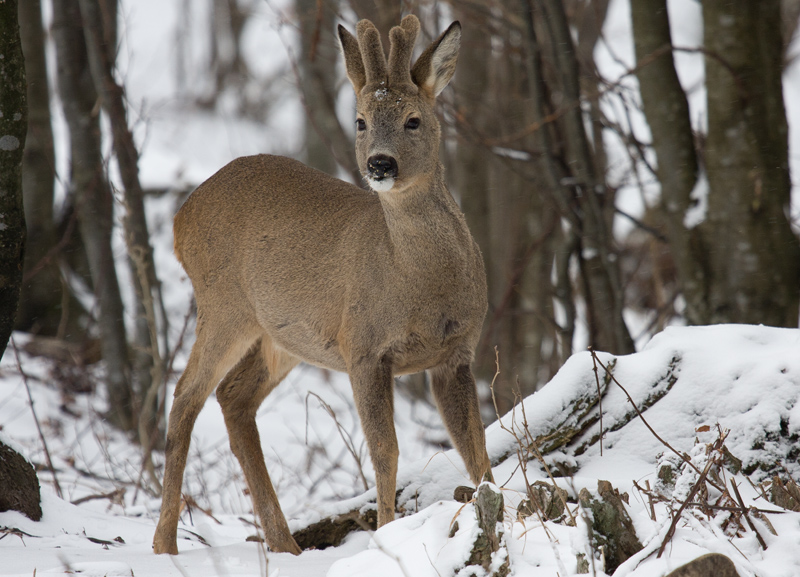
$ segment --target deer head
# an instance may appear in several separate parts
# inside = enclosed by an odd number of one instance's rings
[[[390,33],[390,50],[387,62],[378,31],[371,22],[363,20],[357,24],[357,39],[339,25],[339,32],[348,76],[355,90],[357,115],[356,152],[359,169],[373,190],[379,193],[398,194],[429,185],[429,180],[441,175],[442,169],[439,163],[440,126],[434,112],[435,99],[448,84],[455,70],[461,35],[460,23],[455,22],[423,52],[412,68],[411,59],[420,24],[416,16],[408,15]]]

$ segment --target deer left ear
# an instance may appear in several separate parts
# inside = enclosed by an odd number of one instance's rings
[[[411,75],[414,82],[419,88],[421,92],[431,99],[435,99],[449,83],[455,71],[461,37],[461,24],[457,21],[451,24],[446,31],[425,50],[415,63],[411,71]]]

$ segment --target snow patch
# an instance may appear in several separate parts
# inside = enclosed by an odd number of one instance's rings
[[[708,203],[709,185],[706,173],[702,170],[690,194],[690,199],[693,201],[691,206],[686,210],[683,223],[686,228],[690,230],[694,228],[706,220],[708,207]]]

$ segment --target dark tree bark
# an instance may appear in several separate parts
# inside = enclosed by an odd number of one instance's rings
[[[603,175],[598,175],[585,129],[582,107],[571,105],[565,110],[560,123],[563,133],[564,159],[574,183],[572,193],[579,211],[580,251],[578,255],[581,268],[590,334],[590,344],[597,349],[622,354],[635,352],[634,345],[623,318],[624,298],[610,221],[613,214],[613,198],[609,198]],[[562,92],[566,103],[578,103],[582,98],[579,79],[578,62],[563,4],[560,0],[535,0],[541,7],[546,21]]]
[[[646,114],[653,133],[653,145],[658,158],[658,176],[662,186],[662,207],[670,243],[686,305],[686,319],[693,324],[735,322],[797,327],[800,292],[800,247],[787,219],[790,197],[787,133],[781,78],[783,46],[780,33],[780,1],[774,0],[758,3],[709,1],[703,3],[706,46],[706,82],[708,97],[708,134],[704,153],[708,183],[708,206],[706,220],[690,229],[683,223],[692,202],[691,193],[700,178],[687,102],[674,68],[665,0],[634,2],[632,12],[641,91]]]
[[[456,3],[454,7],[454,17],[464,23],[457,72],[452,82],[456,123],[457,142],[447,175],[453,194],[457,197],[473,237],[480,248],[486,269],[490,270],[493,257],[490,241],[491,233],[489,210],[492,203],[490,180],[491,167],[494,160],[492,152],[481,142],[485,134],[491,134],[490,127],[494,118],[495,102],[490,73],[493,63],[491,48],[493,31],[488,23],[480,18],[481,11],[486,7],[480,4]],[[490,308],[477,354],[474,369],[477,377],[490,382],[496,370],[493,346],[498,344],[487,332],[494,310],[493,303]],[[487,274],[487,282],[490,296],[496,294],[498,281],[493,274]]]
[[[134,390],[147,403],[141,409],[138,427],[140,440],[146,448],[155,429],[157,404],[154,385],[160,384],[165,369],[159,347],[159,337],[157,327],[157,314],[161,313],[165,334],[166,322],[153,257],[144,209],[143,192],[138,174],[138,151],[128,124],[123,87],[113,77],[115,46],[111,45],[112,37],[104,28],[101,0],[79,0],[91,74],[103,108],[111,125],[114,149],[124,190],[125,217],[123,221],[127,248],[132,265],[137,307],[135,339],[136,348],[133,369]]]
[[[0,441],[0,488],[0,512],[12,510],[20,512],[35,521],[39,521],[43,515],[40,502],[40,485],[33,466],[21,455]]]
[[[28,234],[23,271],[24,278],[16,324],[17,329],[50,336],[65,332],[66,326],[61,327],[62,315],[68,315],[70,310],[62,310],[62,283],[58,264],[57,235],[53,210],[55,173],[54,167],[53,141],[50,117],[47,71],[45,56],[45,43],[40,0],[27,0],[19,6],[19,23],[26,68],[28,108],[28,133],[23,159],[23,182],[25,215]]]
[[[0,110],[2,114],[0,118],[0,350],[5,350],[14,325],[22,279],[22,270],[26,233],[23,205],[22,180],[22,165],[27,129],[27,113],[25,67],[18,23],[17,0],[0,1],[0,55],[4,55],[0,62]]]
[[[204,98],[203,104],[207,106],[213,106],[224,92],[229,91],[237,95],[240,112],[244,112],[246,107],[244,96],[244,90],[249,73],[246,62],[242,56],[240,42],[247,16],[239,7],[237,0],[213,0],[211,18],[210,51],[210,69],[213,76],[213,91]]]
[[[791,184],[788,163],[788,130],[783,101],[782,80],[782,44],[779,0],[752,2],[745,0],[705,0],[703,4],[706,50],[706,84],[708,88],[708,135],[705,154],[709,181],[708,234],[713,243],[709,253],[712,282],[709,293],[711,321],[762,324],[790,327],[797,327],[800,298],[800,247],[788,220]]]
[[[298,63],[299,81],[305,112],[305,128],[306,164],[336,176],[337,163],[349,174],[356,184],[362,180],[353,155],[354,145],[342,127],[336,115],[336,106],[338,82],[337,63],[340,58],[337,39],[334,35],[337,16],[331,2],[315,0],[294,0],[300,28],[301,51]]]
[[[698,181],[699,169],[689,113],[688,101],[679,81],[674,64],[666,0],[642,0],[631,5],[636,57],[640,67],[638,76],[645,114],[652,133],[652,143],[658,159],[657,175],[661,186],[661,211],[686,305],[685,315],[690,324],[705,324],[711,321],[708,298],[710,277],[707,240],[702,233],[702,227],[687,228],[684,224],[685,215],[693,203],[691,193]]]
[[[56,46],[59,90],[69,131],[71,158],[71,184],[74,191],[80,229],[87,254],[99,310],[97,315],[103,354],[107,373],[106,386],[111,409],[109,419],[124,430],[129,430],[133,425],[133,393],[131,387],[123,307],[111,247],[111,238],[113,223],[113,198],[105,176],[102,157],[99,118],[94,112],[97,96],[89,69],[80,12],[77,0],[53,0],[53,34]]]

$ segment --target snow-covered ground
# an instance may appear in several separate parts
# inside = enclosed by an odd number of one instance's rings
[[[448,577],[464,567],[476,530],[473,506],[453,502],[453,488],[470,483],[457,453],[440,449],[448,438],[434,409],[425,403],[398,396],[395,417],[401,452],[399,485],[406,516],[372,534],[353,533],[341,547],[294,556],[271,553],[245,538],[254,534],[250,503],[239,466],[230,451],[221,413],[212,397],[195,426],[184,491],[199,505],[183,515],[178,557],[152,555],[151,544],[160,501],[140,487],[143,474],[139,449],[101,421],[102,400],[60,389],[49,364],[20,353],[23,379],[11,348],[0,362],[0,436],[40,467],[44,518],[37,524],[14,512],[0,513],[0,576],[71,572],[91,576],[143,575],[394,576]],[[678,451],[689,453],[702,469],[705,446],[717,437],[717,424],[729,431],[726,445],[751,475],[733,474],[746,504],[772,510],[753,486],[765,478],[759,462],[798,479],[797,436],[800,432],[800,331],[726,325],[706,328],[672,328],[655,337],[640,353],[616,359],[614,375],[638,403],[669,386],[669,392],[644,413],[649,425]],[[141,171],[145,187],[183,188],[202,181],[234,157],[257,152],[296,154],[300,148],[300,106],[283,88],[294,82],[285,49],[295,39],[282,2],[256,3],[246,34],[246,53],[262,78],[271,78],[276,99],[263,124],[238,118],[221,108],[214,112],[183,109],[184,98],[204,80],[189,73],[181,87],[177,82],[174,37],[182,21],[198,25],[186,58],[193,62],[203,57],[202,3],[138,0],[121,4],[122,71],[133,107],[132,121],[142,148]],[[657,468],[671,459],[667,450],[638,419],[615,431],[612,425],[632,410],[621,389],[612,384],[603,400],[605,440],[579,454],[567,449],[547,455],[548,464],[565,463],[576,472],[557,481],[573,498],[583,488],[595,492],[600,478],[630,496],[629,513],[645,549],[620,567],[615,574],[656,577],[709,550],[729,555],[742,576],[800,576],[800,513],[768,514],[776,536],[758,519],[754,524],[769,548],[762,551],[752,530],[732,531],[727,511],[711,517],[686,512],[662,558],[655,557],[670,524],[669,501],[653,504],[633,485],[656,487]],[[374,475],[352,404],[347,377],[300,366],[265,402],[257,417],[267,464],[291,528],[296,529],[320,518],[366,505],[374,496]],[[592,555],[584,518],[572,503],[578,526],[517,518],[516,509],[525,494],[526,483],[516,451],[523,413],[521,407],[486,431],[491,457],[509,456],[493,470],[506,502],[505,541],[514,576],[575,575],[577,554]],[[586,352],[576,354],[547,386],[524,402],[524,417],[532,438],[567,419],[571,401],[596,389],[593,358]],[[148,199],[148,217],[175,342],[190,304],[191,287],[171,251],[175,195]],[[597,50],[601,69],[611,78],[633,64],[627,0],[611,0],[605,46]],[[784,75],[790,130],[790,156],[796,191],[800,169],[800,65],[797,61]],[[689,46],[702,42],[698,4],[691,0],[670,0],[676,45]],[[676,56],[696,124],[703,120],[702,56],[683,54]],[[639,191],[621,178],[620,197],[631,213],[641,212]],[[41,423],[63,498],[57,497],[33,414]],[[612,163],[624,176],[626,154],[619,143],[609,142]],[[696,477],[685,471],[670,496],[679,498]],[[549,479],[536,462],[526,465],[527,482]],[[647,141],[647,127],[635,114],[631,130]],[[189,334],[175,361],[181,369],[192,339]],[[64,146],[63,120],[55,125],[58,148]],[[125,275],[124,245],[119,240],[120,274]],[[598,422],[581,437],[587,439],[600,431]],[[21,347],[26,337],[15,334],[15,343]],[[448,537],[455,519],[459,530]]]
[[[420,407],[401,399],[395,414],[402,455],[398,484],[406,516],[370,535],[356,532],[341,547],[292,555],[272,553],[245,539],[253,533],[249,503],[238,468],[227,447],[224,427],[215,403],[209,402],[195,429],[186,490],[208,513],[196,508],[182,516],[178,557],[152,555],[151,546],[159,501],[134,490],[140,463],[136,450],[101,424],[95,412],[80,398],[60,409],[64,398],[36,375],[37,363],[22,359],[32,374],[27,379],[66,501],[55,496],[50,472],[41,471],[44,519],[36,523],[15,512],[1,513],[0,574],[23,575],[72,571],[90,575],[260,574],[302,577],[325,574],[331,577],[363,575],[435,576],[454,575],[466,564],[477,529],[473,504],[462,505],[451,498],[455,487],[469,483],[459,456],[453,451],[438,451],[423,440],[442,433],[413,416]],[[757,491],[758,484],[775,471],[798,478],[797,443],[800,427],[800,330],[733,325],[666,329],[637,354],[614,358],[604,353],[597,356],[640,407],[648,397],[659,397],[643,414],[652,429],[679,452],[688,454],[702,470],[708,445],[727,430],[726,448],[743,463],[743,473],[722,473],[723,486],[735,480],[747,505],[776,511]],[[628,511],[644,549],[617,569],[616,575],[657,577],[707,551],[729,555],[742,576],[794,576],[800,574],[800,513],[767,514],[776,535],[760,519],[753,520],[768,549],[762,550],[752,529],[731,529],[729,511],[706,516],[695,509],[685,512],[662,558],[655,556],[670,526],[670,496],[679,503],[698,476],[689,469],[680,473],[673,489],[661,489],[667,500],[653,504],[635,485],[658,487],[657,469],[676,458],[637,417],[617,429],[632,409],[621,387],[611,383],[602,401],[605,439],[579,452],[574,448],[600,431],[596,422],[567,448],[547,454],[545,460],[554,470],[557,462],[571,466],[573,474],[556,480],[574,498],[582,488],[596,493],[599,479],[630,495]],[[364,492],[354,460],[347,453],[331,419],[311,391],[330,403],[363,459],[363,472],[371,487],[373,481],[363,439],[347,406],[347,380],[337,377],[328,383],[314,369],[305,369],[279,388],[258,417],[268,463],[291,526],[295,529],[324,517],[366,506],[374,499],[374,489]],[[575,575],[577,554],[591,555],[583,511],[574,504],[569,505],[578,525],[517,517],[516,509],[526,494],[526,482],[549,481],[546,471],[535,461],[527,463],[524,476],[517,453],[524,422],[532,439],[554,428],[576,427],[577,421],[570,414],[575,399],[589,397],[598,386],[590,353],[575,354],[547,386],[487,430],[487,447],[495,464],[494,475],[505,499],[505,541],[514,576]],[[3,361],[0,408],[3,436],[39,465],[45,461],[23,382],[8,359]],[[124,495],[68,504],[83,497],[109,493],[116,488],[126,488]],[[459,529],[448,538],[455,520]],[[433,419],[426,408],[422,419]]]

